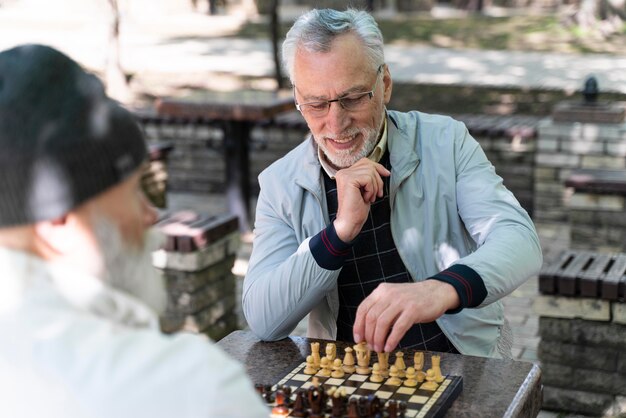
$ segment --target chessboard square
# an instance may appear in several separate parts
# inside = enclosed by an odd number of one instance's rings
[[[428,403],[429,398],[425,396],[415,395],[409,399],[410,404],[411,403],[418,404],[425,404],[427,401]]]
[[[311,375],[301,374],[297,374],[292,377],[292,380],[299,381],[305,381],[309,380],[310,376]]]
[[[415,387],[400,387],[396,392],[396,393],[403,394],[413,394],[415,391]]]
[[[361,385],[361,388],[366,389],[377,390],[381,386],[379,383],[367,382],[366,382]]]
[[[350,380],[355,381],[362,382],[366,381],[368,378],[368,376],[366,375],[353,374],[347,379]]]
[[[418,410],[408,409],[407,409],[405,413],[405,417],[409,418],[413,418],[416,417],[419,412]]]
[[[342,385],[345,380],[346,379],[334,378],[330,378],[324,382],[327,385],[338,386]]]
[[[365,389],[361,387],[362,388],[357,388],[355,392],[354,391],[354,395],[357,395],[366,397],[375,393],[376,392],[369,389]]]
[[[380,388],[380,390],[392,392],[396,392],[398,390],[399,386],[390,385],[382,384]]]
[[[354,381],[349,379],[344,381],[343,386],[347,386],[355,388],[357,388],[359,387],[361,383],[357,381]]]
[[[393,392],[384,391],[380,391],[380,390],[376,392],[376,395],[381,399],[389,399],[393,394]]]
[[[340,389],[344,390],[347,395],[349,395],[353,394],[356,389],[356,387],[345,386],[341,386]]]
[[[313,386],[313,383],[310,381],[308,381],[301,385],[302,390],[303,389],[307,389],[312,386]]]

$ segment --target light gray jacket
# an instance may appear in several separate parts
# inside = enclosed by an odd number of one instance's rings
[[[442,316],[436,322],[461,354],[496,357],[508,354],[503,336],[504,318],[501,299],[539,271],[542,261],[540,244],[531,219],[504,185],[477,142],[470,136],[464,124],[447,117],[416,112],[404,113],[388,111],[388,145],[392,170],[390,183],[391,225],[393,239],[401,257],[413,280],[421,281],[456,263],[468,265],[482,277],[488,293],[481,306]],[[330,224],[315,142],[310,138],[262,172],[259,177],[261,189],[257,205],[253,249],[243,291],[244,313],[252,331],[262,340],[277,340],[287,336],[309,312],[308,337],[335,339],[338,308],[337,278],[341,270],[326,270],[317,264],[309,248],[309,240]]]

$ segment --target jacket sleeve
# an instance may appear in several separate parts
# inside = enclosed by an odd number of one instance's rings
[[[454,263],[468,266],[480,275],[488,292],[479,307],[492,303],[511,293],[531,276],[538,273],[542,263],[542,254],[540,244],[533,222],[509,190],[503,185],[502,178],[497,175],[494,167],[489,161],[478,143],[468,132],[464,124],[456,121],[454,131],[455,137],[454,150],[456,174],[456,195],[459,214],[468,232],[479,248],[475,251]]]
[[[243,311],[251,330],[262,340],[277,340],[287,337],[305,316],[324,299],[325,295],[335,287],[339,270],[325,269],[317,263],[310,249],[311,237],[302,236],[306,228],[302,227],[303,218],[300,205],[305,205],[304,196],[308,193],[300,188],[301,196],[294,196],[284,189],[285,183],[274,174],[265,172],[259,178],[261,189],[257,204],[255,224],[255,237],[247,274],[243,286]],[[314,236],[321,231],[312,231],[311,235]],[[318,203],[315,210],[321,210]],[[309,194],[308,199],[315,199]]]

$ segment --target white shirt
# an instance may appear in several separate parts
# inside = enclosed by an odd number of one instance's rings
[[[90,277],[67,266],[55,265],[25,253],[0,248],[0,399],[0,417],[104,417],[108,418],[139,417],[268,417],[268,411],[239,364],[232,360],[207,338],[190,334],[164,335],[158,329],[156,315],[138,300],[109,287],[94,277]]]

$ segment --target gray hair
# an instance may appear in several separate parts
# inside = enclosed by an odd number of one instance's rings
[[[295,56],[297,49],[301,47],[310,52],[329,52],[334,39],[340,35],[353,32],[362,42],[371,67],[375,70],[384,62],[383,37],[374,18],[367,12],[349,8],[345,11],[339,11],[331,9],[314,9],[302,15],[294,24],[287,34],[282,47],[283,64],[292,82]]]

